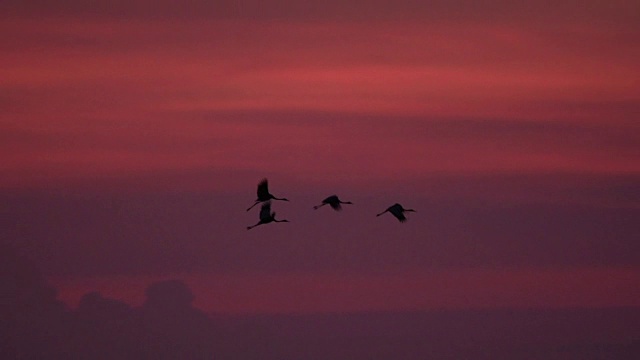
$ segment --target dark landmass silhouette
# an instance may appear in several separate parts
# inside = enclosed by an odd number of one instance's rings
[[[256,315],[236,316],[217,314],[207,314],[193,306],[194,295],[185,283],[179,280],[167,280],[153,283],[146,290],[146,299],[140,307],[133,307],[121,301],[108,298],[97,292],[86,293],[81,299],[76,309],[70,309],[56,299],[56,293],[32,264],[12,248],[0,243],[0,352],[5,359],[332,359],[539,359],[637,359],[640,354],[640,308],[528,310],[450,310],[446,311],[292,315]]]

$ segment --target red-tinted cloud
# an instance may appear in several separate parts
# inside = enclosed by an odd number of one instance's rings
[[[186,280],[198,295],[195,305],[206,311],[222,313],[305,313],[330,312],[392,311],[485,308],[581,308],[627,306],[638,306],[639,293],[635,285],[640,279],[637,269],[629,268],[604,269],[592,268],[562,269],[520,269],[507,268],[499,270],[468,269],[464,270],[447,270],[432,272],[410,271],[388,274],[293,274],[289,273],[271,274],[214,275],[196,274],[186,275]],[[155,278],[151,277],[108,277],[104,278],[53,279],[60,288],[61,298],[73,305],[82,295],[93,289],[134,304],[141,304],[144,297],[140,290]]]
[[[160,18],[104,16],[80,18],[71,7],[69,17],[16,15],[3,23],[7,35],[0,45],[5,53],[0,72],[4,118],[3,166],[12,175],[5,175],[4,186],[22,184],[44,185],[37,177],[57,182],[106,175],[118,177],[154,171],[187,171],[205,168],[285,171],[295,169],[295,175],[320,176],[312,164],[344,171],[351,168],[371,179],[389,173],[417,176],[435,172],[551,171],[636,173],[638,168],[633,149],[621,157],[609,147],[594,149],[572,144],[572,128],[564,136],[528,134],[523,130],[504,139],[500,133],[467,132],[463,127],[445,137],[429,136],[431,120],[456,117],[506,121],[589,123],[629,137],[637,108],[636,61],[638,49],[633,40],[634,27],[576,20],[538,28],[535,22],[513,22],[502,18],[495,23],[453,15],[432,22],[375,18],[353,22],[319,18],[313,21],[230,18],[206,22],[201,18]],[[240,111],[250,117],[268,119],[265,123],[243,122],[225,115]],[[320,110],[328,115],[315,121],[304,120]],[[354,114],[365,115],[360,121],[338,121]],[[292,121],[282,122],[277,116],[291,112]],[[604,133],[592,141],[602,144],[609,135]],[[298,155],[306,154],[320,161],[309,162]],[[530,11],[507,6],[505,12]],[[208,115],[194,119],[193,112]]]

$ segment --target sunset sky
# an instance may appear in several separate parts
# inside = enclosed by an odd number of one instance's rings
[[[0,9],[0,236],[33,260],[71,306],[91,289],[136,305],[142,300],[145,287],[156,278],[181,278],[194,289],[197,307],[215,313],[295,313],[452,308],[640,306],[640,3],[636,1],[534,1],[382,1],[286,0],[264,1],[25,1],[3,0]],[[254,202],[257,182],[267,177],[272,194],[292,200],[272,204],[279,217],[292,222],[245,229],[258,221],[259,208],[244,210]],[[389,216],[374,216],[396,202],[417,210],[404,225]],[[312,206],[334,193],[355,203],[338,214],[327,207],[314,211]]]

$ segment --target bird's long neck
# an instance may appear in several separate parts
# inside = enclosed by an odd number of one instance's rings
[[[250,206],[247,210],[248,211],[253,208],[253,207],[259,203],[260,203],[260,200],[256,200],[254,204]]]
[[[289,201],[288,199],[284,198],[278,198],[274,196],[272,196],[271,199],[276,200]]]

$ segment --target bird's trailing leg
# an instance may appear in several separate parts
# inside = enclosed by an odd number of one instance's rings
[[[247,230],[249,230],[253,228],[262,224],[262,222],[260,222],[256,223],[257,224],[251,226],[247,226]]]

